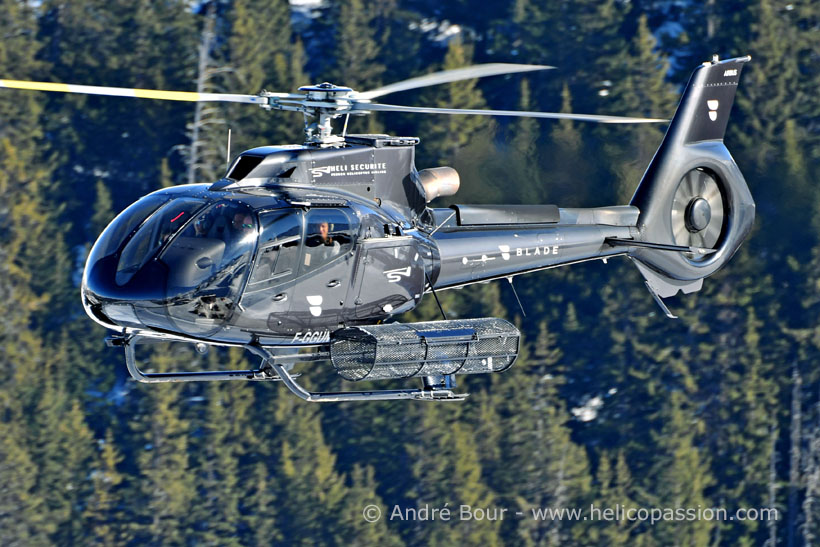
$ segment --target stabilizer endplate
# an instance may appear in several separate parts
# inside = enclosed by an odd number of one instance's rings
[[[647,284],[651,291],[661,298],[668,298],[676,295],[679,291],[688,294],[701,290],[703,283],[703,278],[692,281],[685,281],[673,279],[657,272],[641,263],[641,262],[630,257],[633,262],[646,280]]]

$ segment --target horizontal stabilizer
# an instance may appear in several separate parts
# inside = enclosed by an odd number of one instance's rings
[[[605,242],[613,246],[642,247],[675,252],[685,252],[702,255],[712,254],[718,249],[690,246],[685,246],[657,243],[645,242],[636,240],[615,238],[605,238]]]

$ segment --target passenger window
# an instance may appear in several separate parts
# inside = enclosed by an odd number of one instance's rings
[[[262,231],[259,243],[259,249],[252,274],[245,292],[251,293],[266,289],[289,279],[294,276],[298,263],[299,249],[301,241],[301,211],[287,210],[260,214],[260,220]]]
[[[352,244],[350,221],[345,213],[338,209],[314,209],[309,212],[305,242],[305,251],[301,266],[300,275],[315,270],[350,251]]]

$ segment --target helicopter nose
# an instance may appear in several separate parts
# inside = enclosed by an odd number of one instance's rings
[[[118,256],[114,255],[97,260],[89,260],[86,265],[81,288],[82,303],[87,314],[95,321],[108,328],[134,327],[140,328],[145,326],[138,316],[138,309],[144,302],[149,301],[159,304],[166,300],[162,290],[166,274],[161,265],[150,263],[135,271],[129,283],[122,285],[117,284],[117,270]]]

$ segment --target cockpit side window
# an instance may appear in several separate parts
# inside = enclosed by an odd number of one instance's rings
[[[261,232],[257,256],[254,262],[254,268],[245,291],[246,296],[285,282],[293,278],[298,268],[299,253],[301,244],[302,222],[302,212],[297,210],[283,210],[259,214]]]
[[[116,284],[125,285],[132,277],[155,253],[162,246],[168,241],[173,234],[182,228],[204,204],[203,200],[188,198],[178,198],[166,203],[149,218],[125,246],[120,257],[115,278]]]
[[[341,209],[313,209],[308,213],[304,255],[300,268],[300,275],[304,274],[317,269],[350,251],[352,247],[352,235],[349,217]]]

